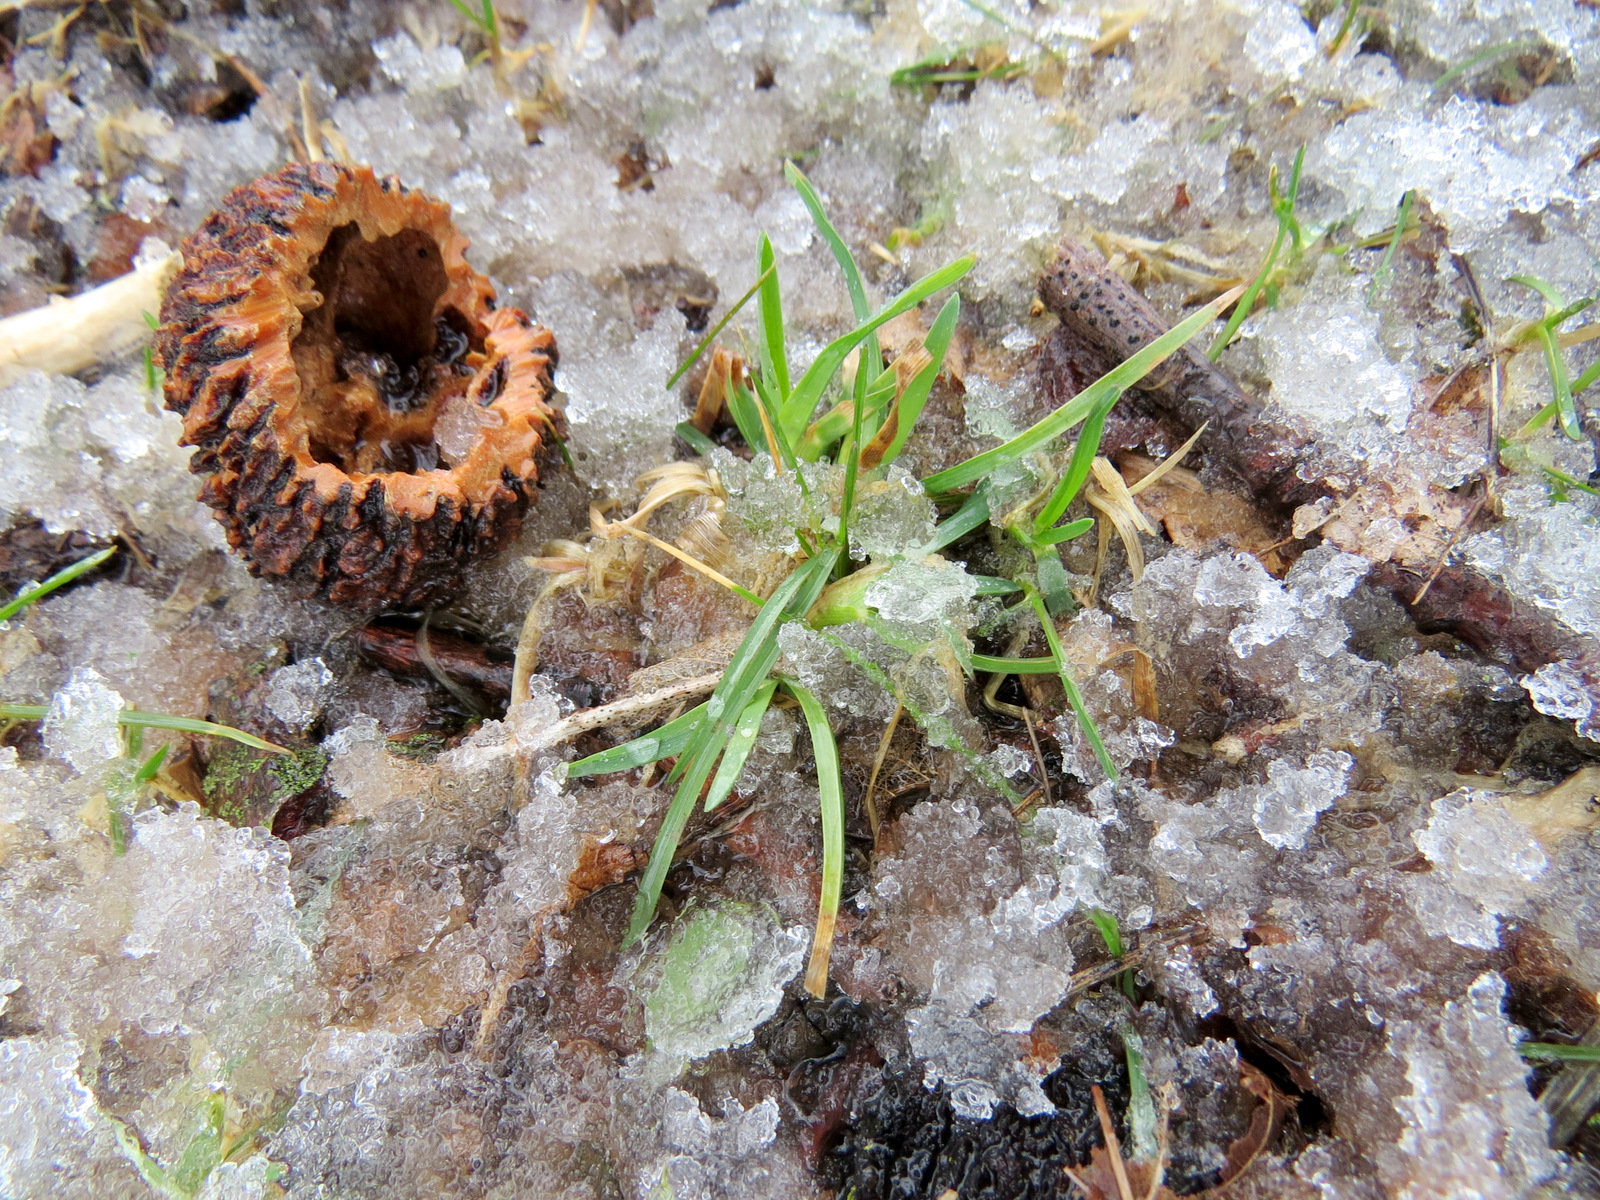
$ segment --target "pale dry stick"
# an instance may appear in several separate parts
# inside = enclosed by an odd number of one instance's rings
[[[546,728],[530,743],[510,744],[500,749],[504,753],[536,752],[564,744],[587,732],[610,725],[630,721],[643,721],[667,711],[682,701],[711,693],[724,676],[721,670],[676,682],[652,691],[624,697],[606,704],[575,713]]]
[[[1479,513],[1491,498],[1491,494],[1486,486],[1485,494],[1479,497],[1462,522],[1452,533],[1440,553],[1434,567],[1418,591],[1409,602],[1413,605],[1419,604],[1428,593],[1447,563],[1458,542],[1469,529]]]
[[[1106,1105],[1102,1091],[1098,1085],[1092,1085],[1091,1093],[1101,1126],[1106,1148],[1121,1200],[1134,1200],[1131,1186],[1115,1128]]]
[[[158,312],[166,286],[181,265],[181,256],[174,252],[159,260],[148,262],[129,273],[71,298],[52,302],[0,320],[0,386],[14,382],[25,370],[38,369],[54,374],[70,375],[120,356],[151,337],[144,314]]]
[[[1090,55],[1096,57],[1105,55],[1129,38],[1138,22],[1148,15],[1148,9],[1138,9],[1115,16],[1109,27],[1088,47]]]

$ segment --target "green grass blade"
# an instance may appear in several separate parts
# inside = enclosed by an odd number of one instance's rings
[[[972,577],[978,582],[976,596],[997,596],[1014,594],[1024,591],[1023,587],[1012,580],[994,576],[976,575]]]
[[[146,784],[155,778],[164,762],[170,749],[170,743],[163,745],[140,765],[133,777],[134,784]]]
[[[1415,189],[1408,189],[1402,197],[1396,222],[1394,235],[1390,240],[1375,272],[1368,293],[1366,301],[1369,307],[1374,303],[1378,294],[1387,284],[1392,272],[1392,260],[1406,232],[1415,196]]]
[[[1597,360],[1581,373],[1577,378],[1572,381],[1570,390],[1575,395],[1581,392],[1594,383],[1596,379],[1600,377],[1600,360]]]
[[[1600,1062],[1600,1046],[1592,1045],[1574,1045],[1523,1041],[1517,1045],[1518,1052],[1524,1057],[1531,1059],[1589,1063]]]
[[[1590,495],[1600,496],[1600,488],[1594,487],[1552,467],[1541,466],[1542,471],[1552,486],[1552,498],[1558,501],[1567,499],[1565,494],[1566,489],[1574,489]]]
[[[1595,304],[1600,297],[1584,297],[1560,309],[1545,319],[1552,329],[1556,329],[1568,319],[1583,312]]]
[[[1352,29],[1357,12],[1360,6],[1360,0],[1345,0],[1344,15],[1339,28],[1325,51],[1325,57],[1332,58],[1344,44],[1346,38]]]
[[[866,297],[863,279],[851,252],[827,216],[819,195],[809,180],[792,161],[785,161],[785,175],[800,196],[815,225],[832,252],[844,276],[856,321],[861,324],[872,314]],[[871,377],[881,369],[881,357],[876,363],[868,362]]]
[[[1122,958],[1126,951],[1117,920],[1111,913],[1098,909],[1090,909],[1089,918],[1100,934],[1112,958]],[[1125,995],[1134,1004],[1138,1004],[1136,986],[1131,970],[1119,973],[1119,983]],[[1129,1056],[1136,1056],[1136,1052],[1130,1045]],[[1133,1065],[1134,1057],[1130,1057],[1130,1069]]]
[[[881,370],[865,389],[863,399],[864,424],[869,424],[875,433],[878,416],[886,410],[894,397],[897,380],[896,372],[892,366]]]
[[[836,743],[824,709],[813,693],[794,680],[784,679],[784,687],[799,702],[810,732],[818,779],[823,845],[823,864],[818,913],[811,955],[805,978],[805,986],[812,995],[821,998],[826,992],[830,954],[842,889],[845,843],[845,805]]]
[[[1047,612],[1043,598],[1035,591],[1030,590],[1029,597],[1045,634],[1046,640],[1057,666],[1057,671],[1069,704],[1102,769],[1113,783],[1119,778],[1115,765],[1110,758],[1092,718],[1088,712],[1080,692],[1067,669],[1065,655],[1053,620]]]
[[[768,445],[767,428],[772,430],[772,440],[776,440],[780,462],[787,468],[793,468],[795,461],[792,439],[787,436],[777,419],[781,406],[774,393],[772,383],[758,373],[751,378],[755,389],[755,401],[760,407],[760,413],[756,418],[762,431],[762,446]],[[764,421],[760,414],[765,414]]]
[[[923,553],[933,553],[945,547],[986,523],[990,518],[987,489],[979,486],[957,511],[936,527],[933,539],[922,547]]]
[[[1077,605],[1072,590],[1072,581],[1056,549],[1052,546],[1046,546],[1035,543],[1029,547],[1034,554],[1037,584],[1048,612],[1053,616],[1073,611]]]
[[[1508,277],[1508,281],[1521,284],[1537,292],[1546,303],[1550,310],[1562,310],[1565,304],[1564,298],[1553,286],[1538,277],[1524,274]]]
[[[727,410],[741,436],[751,449],[758,452],[766,448],[767,442],[756,407],[758,402],[754,394],[740,381],[735,381],[730,384],[727,397]]]
[[[1577,414],[1573,392],[1569,379],[1565,359],[1548,323],[1541,323],[1536,329],[1536,335],[1541,345],[1550,375],[1559,420],[1563,430],[1569,438],[1576,440],[1582,436]]]
[[[863,423],[866,400],[864,395],[859,397],[853,409],[852,435],[846,446],[846,469],[839,512],[838,535],[839,543],[844,549],[845,563],[844,570],[848,572],[849,552],[849,528],[857,481],[860,469],[860,448],[863,444]]]
[[[716,443],[688,421],[677,423],[674,430],[676,436],[690,447],[695,453],[703,456],[708,455],[716,448]]]
[[[1109,397],[1119,397],[1212,321],[1237,296],[1237,291],[1224,294],[1145,346],[1032,427],[1002,445],[979,454],[923,481],[929,492],[947,492],[985,478],[1002,466],[1015,462],[1074,427]]]
[[[0,608],[0,621],[8,620],[30,605],[103,564],[116,553],[116,547],[112,546],[101,550],[63,568],[41,582],[24,589],[11,601]]]
[[[787,399],[790,391],[790,383],[779,281],[775,271],[775,257],[769,237],[764,232],[760,239],[759,266],[761,283],[758,295],[758,307],[761,331],[760,358],[763,375],[772,382],[780,401]]]
[[[829,581],[840,551],[830,547],[795,570],[766,601],[725,669],[723,679],[707,703],[707,718],[686,750],[686,756],[699,756],[708,745],[724,746],[733,725],[773,667],[778,655],[776,636],[778,627],[787,620],[803,619]]]
[[[1129,1128],[1130,1157],[1135,1161],[1153,1161],[1158,1154],[1157,1118],[1150,1087],[1143,1066],[1141,1042],[1136,1032],[1130,1027],[1122,1031],[1130,1092],[1127,1113]],[[1132,1002],[1137,1003],[1131,973],[1126,971],[1122,973],[1124,991]]]
[[[705,714],[705,705],[701,704],[649,733],[571,763],[567,768],[567,778],[580,778],[629,770],[682,753]]]
[[[670,391],[677,383],[696,363],[737,313],[756,295],[767,279],[769,272],[775,272],[775,265],[766,272],[762,272],[753,284],[704,337],[685,361],[668,380],[665,386]]]
[[[1035,537],[1048,531],[1063,514],[1088,479],[1093,460],[1098,452],[1106,420],[1118,396],[1112,395],[1105,399],[1088,414],[1076,442],[1067,468],[1047,503],[1035,519],[1033,529]]]
[[[794,441],[804,432],[828,382],[837,373],[852,350],[873,335],[878,328],[964,276],[976,262],[970,255],[952,262],[919,280],[876,315],[826,346],[795,387],[783,411],[781,423]]]
[[[1009,658],[983,655],[974,653],[969,658],[974,671],[1003,674],[1056,674],[1060,666],[1054,658]]]
[[[1033,539],[1040,546],[1052,546],[1079,537],[1093,528],[1095,522],[1094,518],[1084,517],[1059,527],[1047,530]]]
[[[940,372],[960,314],[960,297],[958,293],[948,299],[934,320],[924,341],[924,347],[932,360],[913,379],[901,396],[896,409],[896,433],[880,460],[880,465],[887,466],[899,455],[923,410],[932,387]]]
[[[1116,918],[1110,913],[1099,909],[1091,909],[1087,915],[1100,934],[1110,955],[1115,958],[1121,958],[1126,951]]]
[[[203,720],[125,709],[118,713],[118,723],[124,726],[140,728],[151,728],[209,736],[223,737],[254,749],[272,753],[287,755],[293,753],[286,748],[238,729]],[[42,720],[47,714],[49,706],[5,703],[0,703],[0,720]]]
[[[825,454],[829,448],[846,436],[855,427],[854,400],[843,400],[828,410],[808,427],[796,449],[796,456],[803,461],[815,462]]]
[[[1489,46],[1441,74],[1434,83],[1431,90],[1434,95],[1438,95],[1475,68],[1494,59],[1514,53],[1537,49],[1538,43],[1534,41],[1512,41]]]
[[[203,720],[126,709],[118,714],[119,724],[225,738],[254,749],[284,755],[293,754],[289,749],[235,728]]]
[[[867,321],[871,315],[860,271],[849,249],[827,216],[819,195],[809,180],[791,160],[785,163],[785,174],[800,196],[812,218],[814,224],[829,246],[844,277],[857,324]],[[862,343],[854,390],[858,419],[853,446],[860,446],[860,425],[870,410],[869,398],[870,388],[882,372],[882,356],[876,338],[869,338]]]
[[[450,0],[451,4],[475,27],[492,36],[495,30],[495,17],[491,0],[483,0],[483,12],[477,11],[464,0]]]
[[[654,915],[665,879],[670,869],[684,830],[705,780],[704,774],[697,777],[687,776],[680,782],[652,847],[648,867],[639,885],[640,889],[623,944],[624,948],[631,946],[642,937]]]
[[[704,806],[706,812],[712,812],[725,801],[739,777],[759,735],[762,719],[771,703],[778,681],[769,679],[758,688],[754,696],[741,714],[735,725],[710,786]]]
[[[986,79],[1010,80],[1027,73],[1031,69],[1027,62],[1002,62],[987,68],[953,69],[948,65],[957,55],[957,51],[918,62],[891,72],[889,81],[892,86],[914,88],[945,83],[975,82]]]

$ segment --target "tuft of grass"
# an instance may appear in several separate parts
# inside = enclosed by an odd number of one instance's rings
[[[666,779],[674,788],[640,885],[624,944],[635,944],[649,927],[685,829],[697,805],[714,811],[729,797],[755,742],[763,715],[781,694],[795,701],[807,723],[817,768],[823,856],[816,927],[805,983],[813,995],[823,995],[843,879],[846,806],[836,745],[822,700],[792,678],[773,677],[779,629],[802,620],[840,648],[849,662],[885,689],[933,735],[951,732],[902,697],[887,672],[826,632],[825,625],[864,622],[893,642],[893,633],[864,603],[868,571],[853,572],[849,550],[850,521],[858,486],[899,458],[932,390],[960,321],[960,299],[953,293],[941,306],[921,342],[885,368],[876,333],[883,325],[956,284],[975,264],[968,255],[929,273],[874,310],[859,267],[807,176],[792,162],[784,168],[845,279],[855,324],[802,367],[790,360],[775,252],[765,235],[757,247],[757,279],[671,378],[674,385],[711,346],[735,313],[756,300],[755,347],[727,377],[722,393],[728,414],[750,448],[765,452],[807,492],[802,464],[828,460],[845,471],[836,524],[796,532],[804,558],[765,600],[707,701],[649,733],[569,765],[571,779],[631,769],[675,759]],[[1107,415],[1120,396],[1205,327],[1243,291],[1237,288],[1180,323],[1017,438],[922,480],[932,494],[978,485],[925,546],[905,546],[905,555],[927,555],[994,520],[984,480],[997,469],[1017,466],[1082,424],[1061,474],[1037,509],[1019,514],[1007,530],[1034,553],[1038,577],[977,580],[983,595],[1021,594],[1020,605],[1039,619],[1051,652],[1046,659],[1016,659],[957,654],[966,670],[1055,674],[1106,776],[1118,776],[1066,663],[1052,615],[1070,605],[1058,547],[1094,527],[1092,517],[1063,521],[1086,486]],[[677,431],[690,446],[705,453],[714,447],[710,438],[686,422]],[[1299,238],[1290,199],[1281,236]],[[839,382],[850,356],[858,359],[853,380]]]

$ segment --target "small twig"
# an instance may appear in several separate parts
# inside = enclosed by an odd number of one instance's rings
[[[1023,719],[1039,770],[1040,788],[1045,806],[1051,806],[1053,802],[1045,762],[1037,735],[1031,711],[1025,708],[1023,712]]]
[[[1489,498],[1488,492],[1478,498],[1460,525],[1453,531],[1442,550],[1437,561],[1422,586],[1410,602],[1414,606],[1420,603],[1442,571],[1457,543],[1468,529]]]
[[[1493,346],[1493,316],[1468,259],[1461,253],[1452,253],[1452,261],[1466,287],[1489,342],[1488,359],[1490,395],[1488,411],[1487,460],[1484,475],[1488,499],[1492,506],[1492,511],[1498,511],[1498,503],[1495,496],[1495,482],[1499,469],[1501,371],[1502,367],[1499,354]]]

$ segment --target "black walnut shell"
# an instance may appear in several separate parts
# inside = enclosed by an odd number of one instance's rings
[[[184,417],[184,444],[196,446],[190,470],[206,478],[199,497],[211,506],[255,574],[285,578],[299,593],[368,611],[429,604],[451,593],[467,559],[500,549],[516,532],[563,420],[551,406],[554,336],[515,308],[495,308],[492,285],[463,259],[467,241],[452,225],[448,205],[363,167],[321,162],[291,164],[233,192],[182,246],[184,262],[163,303],[154,353],[166,374],[166,405]]]

